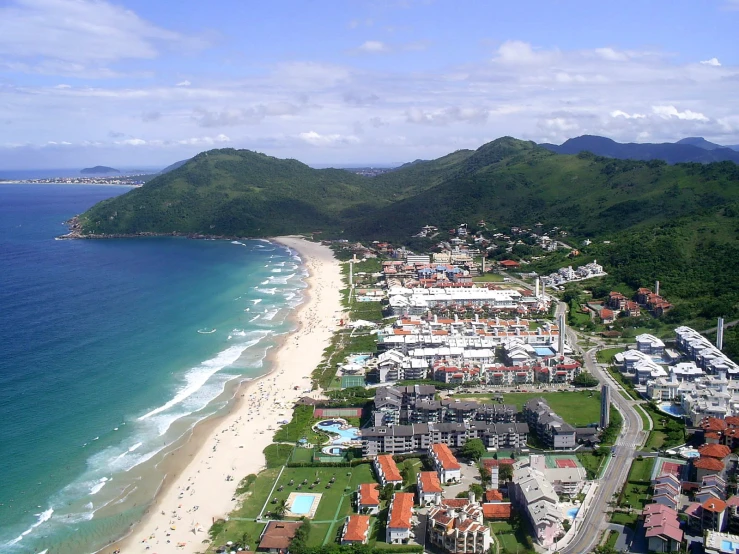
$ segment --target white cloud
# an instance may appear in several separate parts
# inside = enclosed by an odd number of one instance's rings
[[[494,61],[502,64],[513,65],[530,65],[548,63],[552,62],[559,57],[559,52],[534,49],[529,43],[516,40],[505,41],[498,49],[497,56]]]
[[[105,78],[105,65],[122,59],[151,59],[158,55],[161,47],[171,47],[176,45],[178,49],[201,48],[206,44],[200,39],[185,36],[157,26],[141,18],[132,11],[102,0],[12,0],[0,9],[0,55],[6,58],[6,63],[14,64],[20,70],[53,74],[72,74],[79,73],[92,75],[97,71]]]
[[[380,41],[370,40],[371,41],[366,41],[356,49],[360,52],[371,53],[382,53],[389,52],[390,48],[384,42]]]
[[[59,84],[54,87],[54,88],[59,89],[67,89],[72,88],[71,85],[65,84]]]
[[[660,105],[658,106],[652,106],[653,113],[664,118],[670,118],[674,117],[681,120],[704,121],[709,121],[709,118],[699,112],[694,112],[690,110],[685,110],[681,112],[674,106],[670,105]]]
[[[621,117],[628,119],[642,119],[646,117],[644,114],[634,113],[630,114],[621,110],[615,110],[610,112],[610,116],[614,118]]]
[[[297,137],[306,143],[315,146],[328,146],[354,144],[359,142],[359,139],[355,136],[351,135],[331,134],[320,134],[314,131],[300,132]]]
[[[610,61],[627,61],[630,59],[628,54],[614,50],[614,49],[606,47],[607,48],[596,48],[594,51],[597,55],[603,59]]]
[[[721,64],[719,60],[715,57],[711,58],[711,59],[699,62],[702,63],[700,64],[717,67],[721,66]]]
[[[174,86],[181,87],[188,87],[192,84],[189,80],[185,80],[180,82],[179,82]]]
[[[142,146],[147,145],[147,141],[142,139],[134,138],[130,139],[128,139],[120,141],[116,141],[116,144],[124,145],[129,146]]]

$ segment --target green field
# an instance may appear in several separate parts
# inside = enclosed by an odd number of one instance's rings
[[[343,522],[345,517],[353,512],[352,497],[359,484],[375,482],[370,464],[361,464],[352,468],[285,468],[278,480],[280,469],[269,469],[260,474],[240,508],[231,514],[230,518],[216,538],[213,544],[222,544],[229,540],[238,541],[246,531],[251,539],[252,533],[257,533],[250,546],[258,539],[258,526],[254,520],[260,516],[269,517],[268,513],[292,492],[298,491],[297,487],[304,480],[308,481],[308,485],[303,485],[300,490],[304,492],[322,493],[321,499],[313,521],[308,543],[317,546],[323,544],[327,536],[333,536]],[[332,477],[336,479],[329,490],[326,487]],[[319,477],[321,482],[310,489],[309,484],[313,484]],[[277,498],[277,503],[271,503],[273,498]],[[283,491],[277,490],[282,485]],[[293,479],[293,485],[288,484]]]
[[[613,363],[613,359],[616,354],[625,350],[625,347],[617,347],[601,350],[596,353],[597,361],[600,363]]]
[[[630,508],[635,511],[631,513],[627,513],[617,512],[612,515],[611,521],[615,523],[619,523],[624,525],[633,526],[636,522],[638,515],[647,503],[650,497],[649,491],[651,476],[655,461],[654,457],[634,460],[630,469],[627,480],[619,497],[618,505],[622,508]]]
[[[478,276],[472,278],[473,282],[503,282],[504,276],[496,273],[486,273],[483,275]]]
[[[588,475],[588,479],[596,479],[599,475],[602,464],[603,465],[605,458],[604,456],[597,456],[591,452],[578,452],[576,455],[580,463],[586,470]]]
[[[499,522],[491,522],[489,525],[493,534],[501,547],[500,554],[532,554],[536,552],[532,547],[531,538],[523,524],[518,530],[514,530],[513,526],[508,522],[501,521]]]
[[[564,391],[558,392],[538,393],[534,392],[520,393],[507,393],[502,395],[504,404],[513,404],[520,410],[522,405],[532,398],[542,397],[547,401],[550,407],[568,423],[577,427],[599,422],[600,413],[600,392],[594,391]]]

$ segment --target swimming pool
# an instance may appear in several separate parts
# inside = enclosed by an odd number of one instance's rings
[[[330,444],[339,445],[348,442],[358,440],[359,438],[359,430],[355,427],[342,428],[345,424],[345,422],[338,420],[324,420],[316,424],[317,428],[323,431],[338,435],[338,438],[332,439]]]
[[[571,521],[576,517],[579,510],[579,508],[578,507],[574,507],[569,509],[568,509],[566,513],[568,519]]]
[[[359,354],[357,355],[352,356],[348,359],[349,363],[362,364],[372,357],[369,355]]]
[[[303,515],[309,514],[316,498],[312,495],[306,494],[299,494],[294,497],[292,504],[289,509],[292,513],[296,514]]]
[[[674,416],[683,416],[685,413],[681,406],[666,402],[658,404],[659,409],[664,412]]]
[[[535,352],[537,356],[551,356],[555,355],[555,351],[552,348],[548,347],[534,347]]]
[[[739,542],[735,542],[728,540],[723,539],[721,542],[721,550],[724,551],[731,552],[735,552],[738,548],[739,550]]]

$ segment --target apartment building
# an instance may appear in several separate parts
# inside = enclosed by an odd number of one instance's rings
[[[429,455],[433,463],[441,483],[455,483],[460,481],[461,477],[461,466],[447,445],[442,443],[432,444],[429,449]]]
[[[399,492],[394,494],[391,500],[386,531],[386,542],[392,544],[407,544],[411,537],[412,523],[412,513],[414,502],[413,493],[403,493]]]
[[[436,549],[453,554],[484,554],[488,552],[492,543],[490,528],[483,522],[483,509],[480,504],[471,499],[467,501],[449,501],[438,506],[431,508],[428,515],[428,540]]]
[[[543,398],[531,398],[523,407],[523,415],[527,422],[530,428],[541,442],[549,448],[557,450],[573,450],[576,446],[576,431],[574,427],[568,424],[552,410]]]

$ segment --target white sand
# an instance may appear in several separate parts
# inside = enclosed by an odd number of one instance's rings
[[[190,461],[182,460],[179,473],[168,476],[167,483],[146,516],[126,538],[101,550],[107,554],[120,547],[122,553],[193,553],[206,551],[207,532],[214,520],[224,517],[237,507],[232,499],[238,482],[247,475],[264,469],[263,449],[270,444],[278,421],[291,418],[292,405],[311,387],[310,374],[319,363],[337,325],[343,316],[340,303],[341,277],[338,263],[329,248],[298,238],[284,237],[276,240],[298,251],[309,271],[307,299],[298,309],[296,316],[299,327],[275,353],[272,373],[241,388],[238,394],[243,396],[232,411],[213,428]]]

